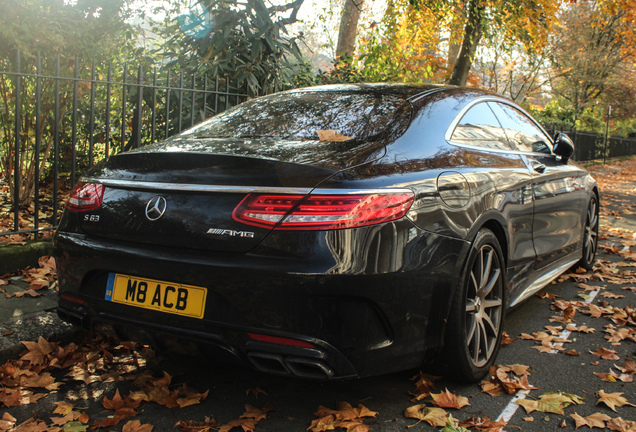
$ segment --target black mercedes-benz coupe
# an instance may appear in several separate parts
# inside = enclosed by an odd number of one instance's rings
[[[267,372],[323,379],[372,375],[417,367],[426,359],[443,358],[457,380],[476,381],[485,375],[498,353],[505,313],[575,264],[591,269],[597,248],[599,199],[597,185],[589,174],[570,160],[575,147],[564,134],[551,138],[522,108],[495,94],[476,89],[406,84],[362,84],[305,88],[269,95],[245,102],[163,142],[113,156],[88,172],[73,190],[54,240],[60,290],[59,314],[63,319],[88,326],[101,323],[204,342]]]

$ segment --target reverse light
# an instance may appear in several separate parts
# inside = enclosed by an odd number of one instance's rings
[[[86,183],[79,181],[72,191],[65,207],[69,210],[77,212],[82,212],[94,210],[100,207],[103,199],[104,187],[102,184],[94,183]]]
[[[293,195],[249,194],[236,208],[233,213],[233,217],[236,221],[251,225],[282,230],[318,230],[352,228],[366,226],[396,220],[404,216],[410,208],[414,200],[414,195],[412,191],[346,195]]]

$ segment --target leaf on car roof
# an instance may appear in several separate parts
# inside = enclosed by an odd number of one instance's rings
[[[344,135],[338,134],[336,130],[318,130],[317,133],[320,141],[331,141],[342,142],[347,141],[353,139],[353,138]]]

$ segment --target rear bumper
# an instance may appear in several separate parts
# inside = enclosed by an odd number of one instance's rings
[[[266,257],[256,254],[225,254],[157,247],[146,248],[124,243],[90,238],[82,234],[58,232],[54,238],[60,290],[59,316],[64,319],[88,327],[100,322],[195,340],[218,347],[222,352],[264,371],[313,378],[337,378],[385,373],[419,366],[427,351],[441,346],[447,312],[468,245],[461,241],[418,231],[402,252],[401,266],[396,270],[377,273],[349,265],[335,265],[332,257],[308,260],[286,257]],[[206,287],[208,292],[204,317],[200,319],[184,317],[110,302],[105,299],[106,281],[110,272]],[[302,342],[301,346],[254,340],[249,334],[260,334]]]

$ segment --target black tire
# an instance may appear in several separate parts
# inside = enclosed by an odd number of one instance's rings
[[[454,297],[449,316],[444,351],[440,360],[446,364],[446,377],[463,382],[476,382],[486,376],[498,353],[503,331],[504,308],[505,266],[502,251],[496,236],[489,229],[483,229],[478,232],[471,248],[461,280],[460,289]]]
[[[578,264],[579,267],[582,267],[588,270],[592,270],[595,260],[598,244],[599,222],[599,205],[597,196],[593,194],[588,205],[585,225],[583,233],[583,242],[582,257]]]

